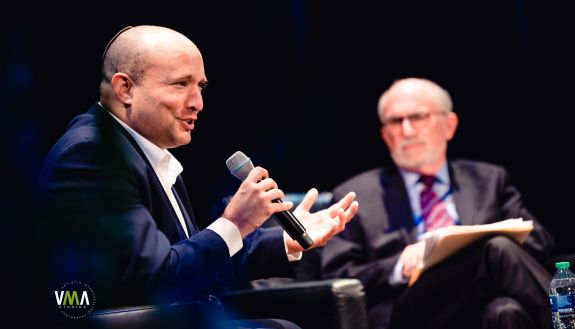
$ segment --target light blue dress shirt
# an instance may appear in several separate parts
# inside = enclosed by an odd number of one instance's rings
[[[401,169],[399,170],[405,185],[413,215],[413,219],[417,232],[418,240],[421,240],[425,235],[425,229],[421,214],[420,195],[425,185],[420,180],[420,174]],[[453,198],[447,163],[445,163],[435,174],[436,179],[432,187],[435,194],[443,200],[450,217],[454,220],[454,224],[459,224],[459,219]],[[405,284],[408,282],[403,277],[401,271],[403,264],[398,260],[392,274],[389,279],[389,283],[394,286]]]

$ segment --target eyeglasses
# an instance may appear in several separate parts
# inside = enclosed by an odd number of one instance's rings
[[[418,130],[424,128],[429,124],[429,120],[432,115],[444,115],[448,113],[445,111],[436,111],[434,112],[422,112],[414,113],[402,116],[393,116],[383,119],[383,124],[384,128],[388,129],[395,132],[402,128],[404,120],[408,120],[411,126],[414,130]]]

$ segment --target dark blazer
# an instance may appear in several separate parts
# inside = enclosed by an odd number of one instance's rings
[[[119,304],[139,304],[180,300],[217,292],[226,287],[258,278],[293,274],[293,269],[286,256],[281,228],[259,229],[245,239],[243,249],[231,258],[227,246],[222,238],[211,230],[199,230],[195,223],[194,215],[182,177],[173,186],[191,236],[187,238],[157,176],[143,152],[126,130],[99,105],[95,104],[88,112],[73,119],[66,132],[53,147],[46,158],[40,185],[42,199],[46,208],[46,236],[52,249],[51,258],[53,278],[56,284],[76,280],[94,286],[99,306]]]
[[[333,195],[336,200],[349,191],[355,191],[360,205],[357,215],[346,227],[345,231],[330,241],[325,247],[322,254],[322,269],[325,277],[352,277],[360,279],[366,288],[369,303],[373,304],[397,295],[404,287],[394,288],[388,284],[388,280],[399,257],[406,245],[416,242],[416,232],[413,221],[413,216],[404,182],[397,168],[381,168],[365,172],[351,178],[335,188]],[[461,225],[483,224],[510,218],[522,217],[526,220],[534,220],[535,227],[523,247],[538,260],[543,261],[549,256],[554,243],[551,236],[527,209],[517,189],[513,186],[507,173],[502,167],[475,161],[458,160],[449,162],[449,170],[455,204]]]

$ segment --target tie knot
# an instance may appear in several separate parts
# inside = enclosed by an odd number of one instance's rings
[[[435,176],[427,175],[421,175],[420,180],[422,182],[423,182],[425,188],[428,189],[432,187],[435,181]]]

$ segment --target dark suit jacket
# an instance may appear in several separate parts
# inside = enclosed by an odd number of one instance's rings
[[[388,281],[401,252],[406,245],[416,242],[416,232],[413,220],[413,216],[404,182],[397,168],[385,169],[381,168],[362,173],[348,180],[335,188],[333,195],[336,200],[349,191],[355,191],[360,205],[357,215],[346,227],[345,231],[330,241],[325,247],[322,254],[322,269],[325,277],[354,277],[360,279],[366,287],[368,302],[372,304],[397,295],[403,287],[395,289],[389,285]],[[529,211],[526,207],[517,189],[513,186],[507,173],[502,167],[480,162],[460,160],[449,162],[449,170],[455,204],[461,225],[483,224],[510,218],[522,217],[526,220],[534,220],[535,228],[524,245],[525,249],[540,261],[544,261],[550,254],[554,240]]]
[[[46,207],[45,236],[49,242],[53,278],[56,284],[74,280],[93,286],[99,306],[118,304],[140,304],[154,302],[168,302],[219,292],[224,287],[257,278],[293,274],[293,268],[286,258],[281,228],[260,229],[246,238],[242,249],[232,259],[223,239],[212,230],[199,230],[196,226],[194,216],[182,178],[178,177],[174,187],[191,236],[186,238],[178,219],[151,165],[133,138],[99,105],[95,104],[88,112],[73,119],[66,132],[53,147],[46,159],[40,186],[42,199]]]

